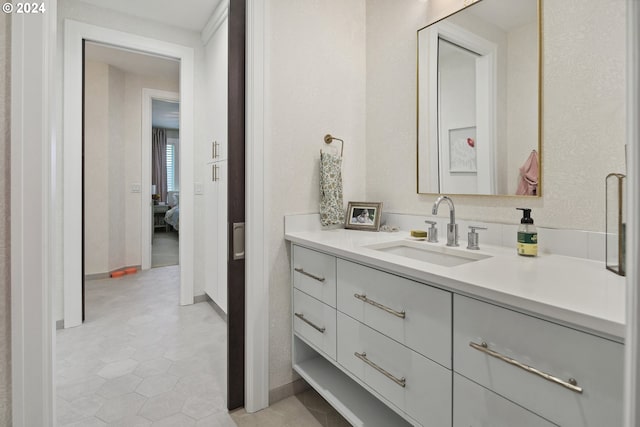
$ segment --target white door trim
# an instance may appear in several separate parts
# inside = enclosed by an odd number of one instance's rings
[[[55,169],[51,162],[51,153],[55,152],[55,127],[53,111],[55,111],[55,70],[57,2],[48,0],[42,0],[47,13],[36,15],[12,14],[11,47],[11,239],[11,319],[12,423],[14,427],[55,425],[55,411],[53,388],[55,346],[53,320],[53,282],[54,272],[53,259],[55,240],[51,237],[55,226]]]
[[[144,270],[150,269],[152,262],[152,210],[151,196],[152,150],[152,103],[153,99],[157,99],[165,101],[180,102],[180,97],[179,93],[171,92],[148,88],[143,88],[142,93],[142,152],[141,158],[142,162],[141,167],[141,195],[142,199],[141,210],[141,268]]]
[[[82,125],[79,119],[82,113],[82,39],[118,46],[173,58],[180,59],[180,89],[181,112],[180,119],[181,137],[180,176],[181,186],[180,257],[180,305],[193,304],[194,281],[194,174],[193,170],[194,150],[194,52],[192,48],[66,19],[65,24],[64,65],[64,130],[63,151],[64,173],[63,181],[64,195],[63,203],[64,265],[63,271],[64,283],[64,328],[79,326],[82,322],[81,298],[82,282],[82,267],[80,263],[82,248],[82,209],[81,192],[82,172],[81,167]]]
[[[443,38],[455,44],[477,53],[486,58],[478,63],[479,70],[478,77],[486,81],[487,90],[478,92],[481,98],[478,102],[485,106],[478,111],[477,140],[487,142],[481,146],[488,148],[478,152],[478,162],[487,166],[485,172],[479,168],[477,181],[485,181],[481,188],[488,194],[495,192],[496,169],[494,160],[496,153],[495,141],[497,133],[497,45],[457,25],[446,22],[441,22],[431,27],[418,32],[420,54],[419,63],[418,89],[419,117],[418,142],[419,160],[428,155],[429,169],[438,171],[437,179],[432,174],[418,173],[418,193],[431,193],[441,191],[445,174],[438,141],[446,130],[440,128],[438,110],[439,97],[438,60],[437,55],[439,38]],[[489,123],[484,127],[479,123]]]
[[[640,5],[637,0],[627,0],[627,7],[627,107],[626,111],[627,117],[627,194],[627,269],[627,311],[626,318],[627,326],[625,344],[625,377],[624,427],[636,427],[640,422],[640,356],[639,352],[640,344],[640,332],[638,310],[640,306],[640,270],[637,261],[640,256],[640,197],[638,190],[640,186],[640,122],[636,119],[640,113]]]
[[[246,277],[245,284],[246,305],[245,394],[245,408],[247,412],[254,412],[267,407],[269,403],[269,267],[268,260],[269,226],[265,219],[267,198],[265,192],[268,187],[265,157],[269,150],[269,140],[265,133],[264,108],[265,86],[265,37],[267,33],[265,26],[265,2],[261,0],[247,0],[246,5],[246,187],[246,248],[247,256],[245,262]]]

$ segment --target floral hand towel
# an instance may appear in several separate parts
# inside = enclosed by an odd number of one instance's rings
[[[320,162],[320,210],[321,224],[325,226],[344,223],[343,189],[341,173],[341,157],[336,155],[322,152]]]

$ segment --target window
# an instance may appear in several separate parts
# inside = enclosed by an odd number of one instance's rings
[[[179,166],[178,153],[179,151],[178,140],[173,138],[167,138],[166,153],[167,182],[167,191],[179,191]]]

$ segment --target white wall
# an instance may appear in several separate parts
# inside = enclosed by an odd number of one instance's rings
[[[538,52],[538,27],[535,22],[517,29],[508,33],[507,64],[507,106],[506,113],[507,117],[506,142],[508,149],[507,167],[503,178],[507,184],[506,194],[515,195],[519,181],[519,168],[527,159],[533,149],[537,149],[538,145],[537,134],[538,112],[536,103],[522,102],[523,99],[534,99],[538,92],[538,61],[536,56],[532,56],[527,52]]]
[[[85,173],[85,274],[107,273],[123,267],[141,264],[141,206],[140,193],[131,193],[131,184],[142,182],[141,171],[141,145],[142,89],[146,88],[178,92],[179,80],[132,74],[101,62],[87,61],[86,74],[85,160],[86,164]]]
[[[84,242],[85,256],[85,274],[105,273],[109,271],[109,243],[109,230],[110,226],[109,215],[109,111],[109,66],[103,63],[91,61],[87,61],[85,65],[86,82],[85,93],[85,192],[84,204],[85,214],[87,219]]]
[[[109,157],[108,164],[109,189],[108,193],[109,231],[108,237],[109,247],[109,271],[127,266],[125,255],[125,231],[122,218],[129,214],[125,202],[125,161],[124,150],[126,143],[135,141],[125,141],[123,129],[124,120],[123,105],[125,105],[125,73],[110,65],[108,79],[109,92],[108,97],[109,140],[107,145]]]
[[[9,426],[11,422],[11,409],[12,405],[11,396],[11,304],[10,291],[11,287],[10,268],[10,206],[8,202],[10,194],[10,108],[11,103],[10,94],[11,44],[11,16],[3,13],[0,17],[0,171],[0,189],[2,200],[0,204],[0,426]]]
[[[456,211],[459,218],[514,223],[520,219],[515,207],[531,207],[536,224],[549,227],[604,231],[604,178],[608,172],[624,171],[625,101],[625,2],[620,0],[569,0],[544,2],[543,152],[543,197],[536,199],[479,196],[473,197],[454,196]],[[416,141],[415,108],[416,30],[427,22],[423,3],[410,0],[367,0],[367,200],[384,200],[386,211],[422,214],[429,214],[435,195],[416,195]],[[462,6],[462,1],[431,0],[427,5],[431,17],[440,16]]]
[[[147,88],[179,93],[179,81],[170,79],[126,73],[125,78],[125,116],[124,137],[127,142],[124,150],[125,154],[124,162],[126,166],[125,181],[122,190],[125,197],[126,215],[120,226],[125,228],[126,234],[125,245],[126,261],[125,265],[141,265],[141,217],[142,201],[139,193],[131,193],[130,188],[133,183],[140,183],[142,179],[141,173],[142,157],[141,143],[142,123],[142,89]]]
[[[202,72],[204,55],[199,33],[165,25],[101,8],[84,3],[78,0],[59,0],[58,9],[58,71],[59,75],[58,86],[55,90],[59,95],[58,115],[56,122],[62,124],[62,94],[63,70],[64,20],[68,18],[74,20],[182,45],[194,48],[195,56],[195,94],[201,93],[204,77]],[[63,318],[63,257],[62,250],[58,250],[52,261],[55,265],[57,287],[54,297],[54,315],[58,320]],[[56,166],[58,187],[60,193],[63,186],[62,144],[58,144],[56,156],[58,162]],[[57,221],[55,233],[57,241],[62,241],[62,221],[64,214],[62,203],[59,203],[56,215]],[[140,246],[140,236],[129,232],[134,225],[127,221],[127,248],[136,245]],[[203,133],[200,128],[204,119],[202,115],[197,114],[195,120],[195,141],[201,140]],[[131,150],[126,153],[127,162],[140,162],[140,151]],[[201,284],[196,281],[194,285],[194,295],[199,295],[203,293]],[[135,200],[130,200],[134,196],[129,193],[126,202],[128,206],[137,204]],[[63,129],[61,124],[58,129],[57,140],[62,141]],[[206,262],[196,253],[195,264]],[[200,236],[196,232],[194,246],[198,248]],[[194,206],[197,215],[199,198],[196,196]],[[195,111],[201,111],[197,97]],[[57,199],[62,200],[62,193]],[[131,182],[128,177],[126,182]],[[128,117],[132,116],[127,112]]]
[[[365,145],[365,0],[327,0],[319,2],[305,2],[298,0],[272,0],[267,4],[265,83],[266,87],[265,114],[266,136],[270,148],[267,154],[267,224],[271,224],[268,234],[270,305],[269,309],[270,327],[270,389],[292,382],[293,374],[291,369],[290,286],[289,257],[283,237],[283,215],[290,213],[318,212],[319,206],[319,151],[323,146],[323,137],[327,132],[345,140],[343,171],[345,201],[361,199],[365,194],[365,160],[367,153]]]

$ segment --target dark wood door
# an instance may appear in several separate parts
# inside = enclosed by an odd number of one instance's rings
[[[228,251],[228,311],[227,315],[228,327],[228,380],[227,405],[230,410],[244,406],[245,361],[245,259],[233,259],[234,247],[233,248],[234,224],[244,223],[245,219],[245,24],[246,9],[245,0],[231,0],[229,7],[228,105]]]

